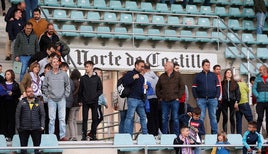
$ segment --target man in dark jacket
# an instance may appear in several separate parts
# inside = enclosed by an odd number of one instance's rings
[[[210,64],[209,60],[206,59],[202,61],[202,66],[203,70],[195,76],[195,78],[193,82],[192,89],[193,95],[197,102],[198,107],[202,110],[200,119],[203,121],[205,120],[206,110],[207,107],[208,109],[209,115],[212,133],[213,134],[217,134],[218,130],[216,116],[216,109],[218,104],[218,100],[220,92],[220,85],[217,77],[214,72],[210,72]]]
[[[95,74],[93,72],[94,63],[91,61],[86,61],[84,64],[86,74],[80,78],[80,85],[78,95],[78,101],[82,106],[82,139],[80,140],[87,140],[87,128],[88,122],[87,124],[88,118],[88,114],[89,108],[91,108],[92,118],[91,130],[89,134],[90,141],[91,140],[97,140],[96,136],[96,132],[98,121],[98,115],[97,111],[98,105],[98,100],[99,96],[103,93],[103,89],[101,79]]]
[[[27,97],[23,98],[19,103],[16,110],[16,129],[18,130],[20,141],[20,143],[22,147],[26,147],[28,143],[29,135],[31,135],[33,141],[33,145],[35,146],[39,146],[41,142],[41,136],[43,132],[45,125],[45,113],[43,104],[39,99],[34,97],[34,92],[31,86],[26,88],[26,93]],[[35,149],[35,154],[41,154],[41,152],[37,149]],[[28,150],[21,150],[21,154],[26,154]]]

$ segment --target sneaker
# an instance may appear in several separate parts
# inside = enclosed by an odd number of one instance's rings
[[[7,142],[11,142],[13,140],[11,138],[7,137],[5,138]]]
[[[69,140],[65,137],[64,137],[59,140],[61,141],[67,141]]]
[[[72,137],[68,139],[70,140],[68,141],[76,141],[78,140],[74,137]]]
[[[89,133],[88,134],[90,142],[91,141],[93,141],[97,140],[96,135]]]
[[[81,141],[87,141],[87,137],[82,137]]]
[[[12,57],[8,56],[4,59],[7,61],[11,60],[11,58]]]

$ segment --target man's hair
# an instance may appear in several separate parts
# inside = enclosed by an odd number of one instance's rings
[[[96,70],[102,71],[102,69],[98,67],[94,67],[93,70],[94,71],[98,71]]]
[[[202,65],[203,67],[205,63],[209,63],[211,62],[207,59],[205,59],[202,61]]]
[[[181,66],[176,62],[173,63],[174,68],[177,66]]]
[[[39,12],[41,15],[41,12],[39,8],[38,7],[34,9],[33,12]]]
[[[69,68],[69,67],[68,63],[64,62],[63,61],[60,65],[60,68],[65,67]]]
[[[48,68],[52,69],[52,67],[50,63],[46,64],[44,68],[47,69]],[[42,72],[41,71],[41,73],[42,73]]]
[[[59,62],[61,58],[62,57],[55,52],[53,52],[47,57],[52,58],[57,57],[59,60]]]
[[[188,130],[189,127],[185,125],[184,125],[180,127],[180,131],[181,131],[187,128]]]
[[[254,127],[255,128],[257,128],[257,122],[256,121],[252,121],[247,123],[249,124],[247,125],[250,125]]]
[[[251,76],[250,78],[250,82],[255,81],[256,77],[255,76]]]
[[[49,23],[47,24],[47,28],[48,30],[49,26],[53,26],[54,27],[53,23]]]
[[[217,67],[222,67],[218,64],[217,64],[213,66],[213,70],[216,70]]]
[[[192,112],[193,113],[197,115],[200,115],[201,113],[201,109],[199,107],[195,107]]]
[[[25,25],[26,28],[27,25],[33,27],[33,24],[31,22],[27,22]]]
[[[84,62],[84,68],[86,65],[90,65],[94,66],[94,63],[91,61],[88,61]]]
[[[144,60],[136,60],[135,65],[135,66],[141,63],[145,63]]]

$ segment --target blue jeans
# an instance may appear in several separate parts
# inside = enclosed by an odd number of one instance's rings
[[[249,103],[243,103],[245,104],[241,104],[237,107],[239,107],[239,111],[236,112],[236,128],[237,134],[242,134],[242,116],[244,115],[246,119],[248,122],[253,121],[253,117],[250,106],[249,107]]]
[[[134,115],[135,111],[136,111],[140,118],[141,129],[143,134],[148,134],[146,119],[145,107],[145,103],[141,100],[133,98],[128,98],[127,100],[128,108],[126,117],[125,121],[124,130],[125,128],[125,133],[133,134],[133,123]]]
[[[206,112],[206,108],[208,108],[209,118],[210,118],[211,132],[213,134],[217,134],[218,129],[216,117],[216,111],[218,104],[218,100],[214,98],[210,99],[202,98],[198,98],[197,100],[197,104],[198,106],[201,110],[201,114],[200,118],[203,122],[205,120]]]
[[[169,117],[171,111],[171,114],[172,118],[171,118],[173,121],[173,129],[175,134],[178,135],[180,134],[179,123],[178,113],[179,107],[179,102],[175,100],[173,101],[168,101],[170,102],[163,101],[161,102],[162,114],[162,132],[163,134],[167,134],[168,133],[168,129]]]
[[[38,0],[25,0],[26,6],[26,18],[28,21],[31,17],[32,18],[33,11],[36,7],[37,9],[38,4]]]
[[[258,34],[262,34],[265,21],[266,17],[265,13],[259,12],[256,13],[257,22],[256,33]]]
[[[120,115],[119,131],[119,133],[124,133],[124,128],[125,122],[127,111],[128,110],[121,110],[123,111],[119,111]]]
[[[48,103],[49,117],[49,134],[54,134],[55,130],[55,126],[56,112],[58,108],[59,127],[60,131],[60,133],[59,131],[60,139],[64,137],[65,137],[66,129],[65,119],[66,113],[66,102],[65,97],[60,100],[61,101],[56,102],[50,99],[48,99]]]
[[[23,79],[24,75],[26,72],[30,58],[32,57],[30,56],[19,56],[20,61],[22,64],[22,66],[20,76],[20,81]]]

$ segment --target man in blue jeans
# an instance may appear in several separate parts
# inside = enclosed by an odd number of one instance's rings
[[[133,123],[132,125],[135,111],[139,115],[140,119],[142,134],[146,134],[148,133],[146,120],[145,105],[145,101],[146,89],[149,87],[145,85],[145,80],[141,72],[143,72],[144,67],[145,63],[143,60],[137,60],[135,63],[135,68],[131,71],[127,72],[127,73],[124,77],[123,82],[126,86],[130,86],[132,90],[130,94],[127,98],[127,104],[128,108],[126,117],[125,122],[124,129],[125,133],[133,134]]]
[[[161,130],[163,134],[167,134],[168,133],[168,129],[169,117],[170,112],[171,114],[171,118],[173,121],[173,126],[174,132],[177,136],[178,135],[180,134],[179,121],[178,117],[179,103],[179,98],[181,98],[184,93],[185,89],[185,85],[183,81],[179,72],[174,71],[174,64],[169,61],[165,63],[164,68],[165,72],[160,76],[156,86],[156,94],[161,104],[162,112],[162,130]]]
[[[193,95],[197,102],[198,107],[201,109],[201,115],[200,119],[203,121],[205,120],[206,110],[207,107],[208,109],[212,134],[217,134],[218,129],[216,117],[216,111],[218,103],[218,99],[220,94],[220,85],[217,77],[214,73],[210,71],[210,64],[209,60],[206,59],[202,61],[202,66],[203,70],[195,76],[192,87],[192,91]]]

